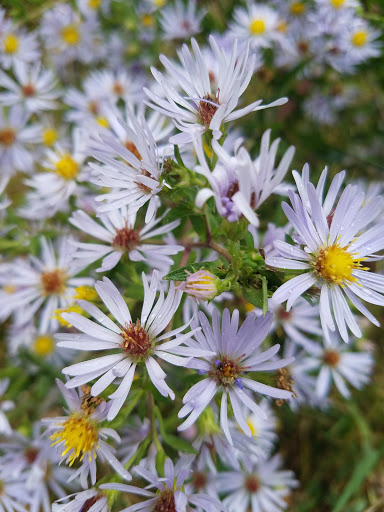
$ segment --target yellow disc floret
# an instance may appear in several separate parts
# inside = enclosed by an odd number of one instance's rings
[[[57,138],[57,131],[51,128],[47,128],[49,129],[44,130],[42,135],[43,141],[43,142],[46,146],[50,146],[54,144],[56,142]]]
[[[304,3],[299,1],[294,1],[290,6],[290,11],[292,15],[298,16],[302,15],[304,12],[306,7]]]
[[[34,352],[39,356],[44,357],[50,355],[54,350],[55,345],[54,342],[53,337],[49,335],[42,335],[37,337],[34,341],[33,346]]]
[[[73,312],[80,314],[84,313],[83,309],[77,304],[73,304],[65,308],[61,308],[54,310],[52,317],[52,319],[58,320],[60,324],[64,327],[72,327],[72,325],[61,316],[62,313],[66,313]]]
[[[354,45],[358,47],[360,47],[366,44],[367,40],[367,32],[362,30],[356,32],[352,35],[351,40]]]
[[[367,268],[361,266],[361,262],[365,258],[355,259],[352,254],[348,251],[348,246],[340,247],[338,243],[321,248],[316,256],[314,267],[318,275],[329,283],[333,284],[340,285],[357,281],[357,278],[352,275],[353,271],[357,269],[363,270],[367,270]]]
[[[330,0],[330,4],[333,5],[331,6],[337,9],[341,7],[345,4],[345,0]]]
[[[78,300],[78,299],[90,301],[94,301],[98,300],[98,294],[94,288],[87,286],[80,286],[76,288],[75,289],[76,295],[75,293],[74,299]]]
[[[246,422],[250,429],[252,436],[256,437],[258,433],[257,430],[255,423],[252,421],[252,417],[250,417],[246,419]]]
[[[14,34],[10,34],[4,38],[4,49],[5,53],[9,54],[13,54],[16,53],[19,47],[19,40]]]
[[[266,26],[264,20],[258,19],[254,19],[251,23],[249,27],[251,34],[256,35],[260,35],[266,32]]]
[[[77,27],[73,25],[69,25],[65,27],[64,27],[61,32],[62,37],[67,44],[73,46],[79,43],[80,41],[80,33]]]
[[[98,447],[98,432],[96,424],[86,415],[76,413],[71,416],[62,424],[62,428],[54,433],[50,438],[53,441],[52,446],[62,443],[64,443],[64,449],[61,455],[64,456],[69,453],[69,465],[71,466],[79,456],[81,461],[87,455],[90,462],[94,458],[96,458],[96,450]]]
[[[61,159],[56,162],[55,167],[55,172],[63,178],[67,180],[74,179],[77,175],[79,171],[79,167],[76,161],[68,154],[64,154]]]
[[[89,0],[88,2],[88,6],[93,9],[95,9],[95,10],[99,8],[101,3],[101,0]]]
[[[101,126],[105,128],[107,128],[109,127],[109,123],[107,119],[106,118],[102,116],[98,116],[96,119],[96,122]]]

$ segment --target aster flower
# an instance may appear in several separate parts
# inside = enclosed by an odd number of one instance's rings
[[[15,105],[7,109],[3,107],[0,110],[0,166],[4,175],[11,176],[17,171],[31,172],[33,168],[34,158],[33,152],[30,145],[38,143],[40,139],[40,126],[32,124],[27,126],[31,114],[24,111],[21,106]]]
[[[40,242],[42,251],[41,260],[32,256],[27,260],[19,259],[4,267],[4,273],[0,272],[0,284],[4,286],[12,286],[11,292],[0,295],[0,307],[6,311],[6,317],[13,313],[16,325],[22,326],[29,321],[40,311],[39,318],[39,327],[42,332],[47,332],[50,327],[54,331],[59,323],[51,318],[53,313],[58,307],[64,307],[71,302],[76,286],[93,284],[93,279],[74,277],[85,267],[80,263],[74,263],[70,255],[70,245],[67,237],[63,237],[58,240],[58,254],[56,255],[52,243],[41,236]]]
[[[379,41],[375,41],[381,36],[380,31],[372,29],[367,22],[359,18],[354,18],[348,26],[348,30],[342,33],[340,45],[344,54],[345,52],[345,59],[343,63],[343,68],[347,71],[353,70],[353,66],[361,63],[372,57],[379,57],[381,53],[381,45]]]
[[[217,277],[211,273],[207,271],[203,270],[198,271],[193,273],[186,272],[188,273],[187,279],[179,285],[179,289],[198,299],[203,300],[211,300],[217,295],[218,291],[217,287],[215,282],[219,281]]]
[[[162,37],[166,40],[173,39],[185,39],[201,31],[201,21],[204,17],[207,11],[202,8],[197,9],[195,0],[188,0],[186,5],[180,0],[176,0],[174,4],[167,6],[161,10],[160,23],[164,33]]]
[[[110,397],[113,401],[107,420],[113,419],[118,413],[129,393],[135,373],[136,366],[144,363],[151,380],[160,393],[164,396],[176,397],[165,381],[166,375],[153,355],[178,366],[185,366],[191,357],[198,354],[198,350],[179,346],[191,337],[196,330],[177,336],[188,324],[173,330],[160,334],[170,322],[180,303],[182,291],[175,292],[173,281],[171,284],[166,299],[162,289],[155,305],[156,294],[160,287],[159,272],[154,271],[149,284],[143,273],[144,301],[140,319],[133,323],[128,307],[116,287],[106,278],[96,283],[95,287],[101,298],[118,323],[118,326],[96,307],[86,301],[80,300],[79,305],[103,325],[99,325],[76,313],[65,313],[61,315],[75,327],[86,334],[58,334],[59,346],[81,350],[106,350],[117,349],[117,353],[75,364],[64,369],[63,373],[75,377],[65,385],[71,388],[100,377],[92,387],[92,395],[98,395],[119,377],[124,378],[116,391]],[[167,342],[163,341],[168,338],[174,338]]]
[[[41,64],[39,63],[29,66],[23,63],[18,63],[15,67],[14,71],[16,80],[11,79],[5,72],[0,72],[0,86],[7,90],[0,93],[0,104],[8,105],[21,104],[25,107],[27,111],[32,113],[44,110],[52,110],[57,109],[57,104],[55,100],[59,97],[60,93],[58,90],[54,90],[57,82],[52,71],[41,68]]]
[[[279,17],[277,12],[272,8],[265,4],[248,3],[246,9],[239,7],[235,9],[233,17],[235,21],[230,24],[230,29],[233,37],[240,39],[245,39],[250,41],[253,48],[263,47],[267,47],[271,46],[273,42],[279,35],[278,29],[279,23]]]
[[[249,47],[239,55],[236,41],[229,56],[223,48],[219,48],[214,38],[210,36],[209,40],[213,53],[219,64],[219,76],[216,84],[211,84],[209,73],[197,43],[193,38],[191,42],[193,55],[185,44],[179,54],[181,67],[177,66],[164,56],[160,54],[160,59],[169,74],[169,79],[152,67],[152,73],[162,90],[163,97],[154,92],[144,88],[145,92],[151,100],[147,105],[171,118],[177,127],[182,133],[172,137],[169,141],[175,144],[191,142],[193,133],[201,134],[211,129],[214,138],[219,139],[222,134],[222,124],[244,116],[251,112],[286,103],[287,99],[282,98],[267,105],[261,105],[261,99],[245,107],[235,111],[240,97],[248,86],[253,73],[255,56],[249,56]],[[184,91],[183,96],[178,90]]]
[[[285,176],[293,157],[295,149],[292,145],[285,153],[276,170],[275,167],[276,154],[280,139],[276,139],[270,146],[270,130],[266,130],[262,137],[259,157],[253,162],[248,152],[243,147],[235,146],[235,156],[229,155],[220,145],[217,141],[212,140],[212,148],[218,157],[218,162],[215,169],[211,172],[206,161],[201,139],[194,138],[195,146],[200,165],[196,167],[196,171],[204,175],[213,189],[204,188],[199,191],[196,197],[196,205],[201,207],[210,197],[214,197],[218,213],[230,222],[238,221],[244,215],[253,226],[258,226],[258,220],[255,211],[280,185]]]
[[[298,483],[292,471],[280,470],[281,462],[281,458],[278,454],[270,459],[257,462],[251,457],[243,460],[244,469],[240,471],[223,472],[218,474],[217,481],[217,488],[219,492],[227,495],[223,502],[230,512],[246,512],[250,510],[253,512],[277,512],[287,509],[288,505],[284,498],[288,496],[292,488],[297,487]]]
[[[0,65],[5,69],[9,69],[19,63],[29,63],[34,62],[40,58],[40,53],[36,36],[34,32],[27,32],[23,29],[18,28],[10,19],[3,19],[0,34]],[[0,17],[3,17],[4,12],[1,8]]]
[[[84,491],[69,495],[55,501],[52,505],[52,512],[108,512],[109,509],[107,501],[107,496],[99,490],[93,488]],[[66,500],[70,500],[64,503],[62,502]]]
[[[16,478],[5,469],[7,468],[0,468],[0,484],[1,488],[0,501],[0,506],[1,510],[5,510],[8,512],[27,512],[28,508],[27,508],[30,501],[30,496],[25,486],[25,475],[20,475]]]
[[[113,489],[150,498],[145,501],[126,508],[124,512],[132,512],[137,510],[141,510],[145,512],[151,512],[163,510],[173,510],[176,512],[183,512],[191,505],[203,511],[211,512],[213,510],[225,510],[220,502],[216,499],[204,494],[189,494],[184,490],[183,485],[190,471],[188,467],[178,468],[177,473],[171,459],[165,459],[164,468],[165,478],[161,478],[143,468],[136,466],[135,472],[150,483],[149,487],[153,487],[158,488],[156,492],[151,491],[142,488],[129,485],[112,483],[99,485],[101,489]]]
[[[164,186],[159,180],[162,169],[155,140],[148,126],[143,117],[136,119],[133,115],[129,118],[131,126],[121,121],[122,125],[126,131],[128,144],[122,145],[115,135],[105,132],[99,134],[101,142],[95,144],[92,150],[92,155],[105,165],[89,164],[93,170],[93,182],[97,185],[103,187],[110,187],[115,190],[97,197],[96,201],[106,201],[98,209],[99,213],[114,210],[127,205],[131,212],[138,210],[148,202],[148,207],[144,222],[148,223],[154,216],[158,206],[158,199],[157,195]]]
[[[152,267],[167,270],[173,263],[171,256],[185,249],[182,245],[170,244],[152,244],[145,241],[150,238],[169,233],[180,224],[180,219],[159,227],[158,225],[165,216],[167,212],[158,218],[154,218],[141,229],[135,229],[136,213],[129,213],[128,208],[124,207],[99,216],[103,226],[96,222],[83,211],[76,211],[70,219],[71,223],[83,231],[107,243],[107,245],[89,243],[73,242],[77,251],[73,253],[73,258],[81,260],[88,265],[103,257],[102,266],[95,271],[102,272],[110,270],[115,267],[126,252],[131,261],[145,261]]]
[[[46,418],[41,421],[47,427],[46,434],[52,442],[51,446],[56,446],[57,451],[61,453],[61,462],[65,461],[70,467],[78,458],[82,464],[70,477],[70,481],[79,477],[83,488],[87,488],[88,474],[93,486],[96,481],[96,460],[106,461],[118,473],[126,480],[131,480],[131,475],[124,468],[114,455],[115,451],[104,439],[111,438],[120,443],[120,437],[114,429],[101,427],[101,423],[106,419],[111,406],[111,402],[106,403],[102,398],[92,396],[87,386],[82,387],[82,392],[78,393],[75,389],[67,389],[61,381],[57,379],[57,384],[69,407],[70,415],[62,417]]]
[[[5,414],[8,411],[14,409],[14,403],[9,400],[0,400],[0,435],[12,435],[12,429]],[[0,380],[0,398],[4,395],[9,385],[10,380],[11,379],[8,378]]]
[[[290,392],[262,384],[254,380],[244,376],[245,372],[276,370],[290,364],[294,358],[268,361],[273,358],[281,346],[277,344],[262,353],[258,350],[267,335],[272,321],[272,316],[269,312],[265,317],[258,318],[254,315],[249,315],[238,331],[238,322],[239,314],[236,309],[231,317],[228,309],[223,310],[222,327],[220,331],[219,316],[218,312],[215,308],[212,315],[212,329],[204,313],[200,312],[199,317],[203,330],[194,334],[196,340],[191,339],[187,341],[187,345],[193,348],[213,352],[213,356],[202,355],[203,359],[194,358],[188,366],[198,369],[201,374],[208,373],[207,378],[194,385],[185,395],[183,399],[184,405],[177,415],[182,418],[190,415],[178,429],[184,430],[194,423],[219,390],[223,390],[221,401],[220,424],[228,440],[232,445],[232,439],[228,428],[227,407],[228,394],[231,402],[235,418],[243,432],[250,437],[252,432],[239,405],[243,404],[254,412],[266,418],[266,414],[252,398],[250,393],[244,390],[244,386],[254,392],[281,399],[288,399],[292,396]]]
[[[266,259],[267,264],[278,268],[303,270],[302,274],[284,283],[272,296],[275,301],[281,303],[287,301],[287,312],[301,294],[313,286],[320,289],[320,318],[325,337],[329,340],[331,331],[338,329],[344,341],[348,341],[348,328],[359,338],[361,331],[350,310],[347,299],[374,324],[378,325],[377,320],[358,299],[379,305],[384,305],[384,299],[381,294],[384,290],[384,276],[370,272],[368,267],[364,267],[364,261],[377,259],[375,252],[384,248],[383,223],[377,224],[363,233],[364,228],[383,211],[383,201],[380,196],[368,203],[364,203],[365,195],[356,186],[347,185],[335,207],[329,212],[330,207],[334,204],[337,191],[339,187],[340,176],[335,176],[326,198],[323,203],[321,186],[316,190],[310,182],[301,194],[302,198],[291,192],[290,197],[293,208],[282,202],[282,208],[294,228],[301,246],[293,246],[281,241],[274,242],[281,257],[271,257]],[[308,197],[310,213],[303,203],[304,194]]]

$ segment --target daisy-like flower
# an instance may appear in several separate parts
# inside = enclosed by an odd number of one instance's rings
[[[0,64],[5,69],[9,69],[19,63],[27,63],[36,62],[40,57],[40,53],[36,36],[32,31],[28,33],[24,30],[19,28],[9,19],[3,19],[0,34]],[[0,17],[3,17],[4,12],[1,8],[0,13]]]
[[[143,117],[136,119],[133,115],[129,118],[131,126],[121,121],[127,135],[127,142],[124,146],[117,137],[107,132],[99,133],[101,142],[95,144],[92,150],[92,155],[105,165],[89,164],[93,170],[93,182],[97,185],[103,187],[112,187],[112,191],[97,197],[96,201],[106,201],[98,209],[99,213],[114,210],[127,205],[131,212],[138,210],[148,202],[148,207],[145,218],[146,223],[152,220],[156,212],[159,200],[157,195],[164,186],[159,180],[162,169],[155,140],[148,126]]]
[[[222,125],[255,111],[270,107],[281,105],[287,102],[287,98],[281,98],[268,105],[261,105],[261,99],[239,110],[235,110],[241,96],[247,87],[253,74],[255,60],[256,56],[250,56],[248,47],[239,55],[236,41],[233,46],[232,52],[229,56],[223,48],[219,48],[214,38],[210,36],[209,40],[213,53],[219,64],[219,76],[216,84],[211,83],[208,69],[197,43],[193,38],[191,41],[193,56],[186,44],[183,46],[179,56],[181,67],[173,63],[165,55],[160,55],[160,60],[169,74],[169,79],[153,67],[151,70],[154,77],[160,86],[165,98],[153,91],[143,88],[151,101],[147,104],[152,108],[171,118],[181,133],[170,138],[170,142],[177,144],[191,142],[193,133],[202,134],[208,130],[212,131],[213,137],[218,140],[222,134]],[[185,93],[180,93],[180,89]]]
[[[199,317],[203,330],[194,334],[196,341],[190,338],[186,344],[196,350],[202,350],[209,351],[215,355],[209,356],[202,355],[203,359],[194,358],[188,366],[199,370],[201,374],[207,373],[207,378],[194,385],[185,395],[183,399],[184,405],[177,415],[182,418],[190,415],[178,429],[185,430],[194,423],[219,390],[223,390],[221,401],[220,424],[228,440],[232,445],[232,438],[228,426],[227,407],[228,395],[231,402],[236,421],[245,434],[251,437],[252,432],[245,418],[241,408],[241,403],[263,418],[267,418],[265,413],[244,388],[247,388],[254,392],[280,399],[290,399],[293,395],[288,391],[279,389],[263,384],[244,376],[247,373],[258,371],[276,370],[290,364],[294,358],[269,360],[273,358],[280,348],[278,344],[263,352],[258,351],[270,328],[273,316],[269,313],[264,317],[258,318],[254,315],[249,315],[238,331],[239,311],[235,310],[231,318],[228,308],[223,311],[222,326],[220,330],[219,314],[216,308],[212,315],[212,329],[204,313],[200,312]]]
[[[26,512],[29,510],[28,505],[30,501],[30,495],[25,485],[25,475],[23,474],[16,477],[8,472],[6,467],[0,468],[0,487],[1,491],[0,496],[0,509],[9,512]]]
[[[239,7],[234,11],[234,22],[231,23],[230,28],[233,37],[250,41],[253,48],[262,47],[267,47],[271,46],[273,42],[279,34],[278,30],[279,22],[279,17],[276,11],[268,5],[264,4],[249,3],[246,9]]]
[[[179,467],[177,473],[171,459],[166,459],[164,466],[165,479],[153,474],[140,466],[136,466],[135,472],[150,483],[149,487],[153,487],[158,488],[156,492],[150,491],[146,488],[135,487],[129,485],[112,483],[99,485],[101,489],[113,489],[149,498],[146,501],[127,507],[124,512],[131,512],[140,510],[144,512],[171,511],[182,512],[188,509],[190,505],[203,511],[210,512],[213,510],[225,510],[218,500],[205,494],[190,494],[185,491],[183,485],[190,471],[188,463],[185,467]]]
[[[97,489],[92,488],[84,491],[66,496],[56,501],[52,505],[52,512],[108,512],[109,509],[107,501],[107,497],[104,493]],[[66,500],[66,503],[62,502]]]
[[[0,166],[3,175],[10,176],[17,171],[31,172],[33,168],[34,157],[31,144],[35,144],[39,142],[41,137],[40,132],[40,127],[37,125],[27,125],[31,114],[25,112],[20,105],[15,105],[7,109],[3,107],[0,110]]]
[[[131,475],[124,468],[114,455],[115,451],[104,439],[111,438],[120,444],[120,437],[114,429],[101,427],[101,423],[106,419],[111,406],[111,402],[106,403],[101,397],[94,397],[89,393],[90,389],[85,385],[80,393],[73,389],[67,389],[61,381],[57,379],[57,384],[67,403],[70,412],[69,416],[50,418],[45,418],[41,421],[48,427],[44,435],[48,435],[52,443],[61,454],[61,462],[65,461],[70,467],[78,458],[82,464],[71,476],[70,481],[80,476],[80,481],[83,488],[87,488],[88,474],[93,486],[96,481],[96,474],[97,470],[96,463],[97,459],[108,462],[114,470],[126,480],[131,480]]]
[[[0,295],[0,303],[1,309],[5,309],[7,315],[14,314],[16,325],[23,325],[32,319],[37,312],[41,310],[39,317],[39,328],[42,332],[46,332],[50,329],[57,330],[58,322],[52,318],[53,312],[59,307],[64,307],[71,302],[72,298],[75,294],[75,288],[82,285],[92,285],[94,281],[90,278],[73,277],[85,267],[79,263],[74,263],[71,257],[71,248],[67,236],[58,240],[58,252],[56,256],[52,243],[41,236],[40,242],[42,251],[41,260],[32,256],[27,260],[16,260],[9,265],[5,264],[5,272],[0,272],[0,284],[6,287],[12,286],[12,292]]]
[[[110,397],[113,401],[107,420],[112,420],[117,414],[128,396],[138,364],[145,364],[149,376],[155,386],[163,396],[176,397],[165,381],[166,375],[153,355],[172,364],[185,366],[193,356],[198,354],[199,350],[178,346],[189,339],[196,330],[177,336],[188,324],[160,335],[170,322],[180,303],[182,291],[175,292],[174,283],[171,283],[166,300],[162,289],[155,305],[156,294],[160,287],[159,272],[154,271],[149,284],[143,273],[144,301],[140,319],[133,323],[129,310],[120,293],[107,277],[96,283],[95,287],[107,308],[117,320],[117,325],[92,304],[82,300],[78,301],[79,305],[103,325],[99,325],[76,313],[63,313],[62,317],[85,334],[58,334],[59,346],[81,350],[105,350],[118,349],[117,353],[75,364],[63,370],[64,374],[75,376],[65,385],[71,388],[100,377],[92,387],[92,395],[98,395],[119,377],[124,378],[116,391]],[[163,342],[168,338],[174,338],[169,341]]]
[[[152,244],[145,240],[169,233],[180,224],[180,219],[159,227],[158,225],[165,216],[167,212],[158,218],[154,218],[141,229],[135,229],[136,213],[129,213],[127,207],[122,208],[99,216],[103,226],[99,224],[82,211],[76,211],[69,220],[73,225],[85,232],[106,243],[106,244],[83,243],[75,241],[73,243],[77,250],[73,255],[74,259],[79,259],[88,265],[103,257],[102,266],[95,271],[102,272],[110,270],[115,267],[123,255],[128,254],[130,261],[145,261],[152,267],[165,270],[174,263],[170,256],[184,250],[184,246],[172,244]]]
[[[345,52],[345,62],[351,66],[361,63],[370,58],[380,56],[381,52],[381,45],[379,41],[374,41],[381,35],[380,31],[372,29],[367,22],[359,18],[354,18],[348,27],[348,31],[343,31],[340,44],[343,52]]]
[[[142,81],[133,77],[127,70],[121,67],[114,71],[108,69],[95,71],[91,72],[84,82],[84,90],[91,92],[93,88],[99,91],[99,94],[109,102],[116,103],[121,100],[130,104],[133,102],[137,102],[143,98],[142,85]]]
[[[160,21],[163,32],[163,38],[167,40],[172,39],[185,39],[201,31],[201,21],[204,17],[207,11],[201,8],[197,9],[195,0],[188,0],[186,5],[180,0],[176,0],[174,5],[170,5],[161,10],[161,14]]]
[[[287,509],[288,505],[285,499],[293,488],[297,487],[298,483],[292,471],[279,469],[281,466],[281,458],[278,454],[270,459],[257,462],[251,457],[245,458],[243,462],[244,469],[240,471],[223,472],[218,474],[217,479],[217,488],[220,494],[223,493],[227,495],[223,502],[230,512],[246,512],[250,510],[253,512],[277,512]]]
[[[58,106],[55,100],[60,96],[60,91],[54,90],[57,83],[53,72],[50,70],[41,69],[41,64],[39,63],[29,66],[23,63],[18,63],[15,67],[14,71],[16,80],[11,79],[5,72],[0,72],[0,86],[7,90],[0,93],[0,104],[8,105],[21,104],[25,107],[27,111],[32,113],[44,110],[54,110]]]
[[[333,381],[337,388],[344,398],[349,399],[351,395],[346,383],[348,383],[356,389],[360,389],[370,381],[374,362],[372,354],[368,352],[358,351],[353,351],[353,345],[351,346],[340,343],[337,336],[332,336],[332,342],[329,346],[325,347],[313,342],[305,345],[307,356],[301,359],[297,366],[297,371],[308,373],[309,372],[318,371],[315,391],[318,398],[324,400],[328,395]]]
[[[214,197],[218,213],[230,222],[238,221],[243,215],[254,226],[258,226],[258,220],[255,211],[279,186],[284,178],[291,162],[295,151],[293,145],[287,150],[276,170],[275,165],[276,154],[280,139],[276,139],[270,146],[270,130],[266,130],[262,137],[259,157],[254,162],[245,148],[236,146],[234,156],[229,155],[217,141],[212,140],[212,148],[218,157],[218,162],[215,169],[211,172],[206,161],[202,143],[200,138],[194,138],[195,147],[200,164],[195,171],[205,175],[212,189],[204,188],[199,191],[196,197],[196,205],[201,207],[210,197]]]
[[[266,263],[272,267],[303,270],[302,274],[286,282],[274,293],[273,298],[278,304],[287,301],[287,311],[305,291],[314,286],[320,289],[320,317],[325,339],[330,340],[330,332],[338,329],[344,341],[348,341],[348,327],[356,337],[361,337],[361,331],[350,310],[347,299],[374,324],[378,326],[378,322],[359,299],[378,305],[384,305],[384,276],[370,272],[369,267],[364,267],[364,261],[377,259],[375,252],[384,248],[383,223],[375,225],[363,233],[364,228],[374,220],[383,209],[383,199],[379,197],[365,204],[365,194],[359,190],[357,186],[348,185],[334,208],[336,196],[341,184],[342,177],[338,174],[334,179],[324,201],[322,198],[325,175],[323,174],[316,190],[312,183],[306,183],[300,197],[290,191],[290,197],[293,208],[282,202],[282,208],[294,228],[301,246],[294,246],[278,240],[274,244],[281,256],[267,258]],[[307,197],[309,205],[305,206]]]
[[[8,411],[14,409],[14,403],[9,400],[0,400],[0,435],[12,435],[12,429],[5,414]],[[11,379],[7,378],[0,381],[0,398],[4,395],[8,388],[10,380]]]

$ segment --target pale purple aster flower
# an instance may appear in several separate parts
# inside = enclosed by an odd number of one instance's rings
[[[178,366],[185,366],[191,358],[199,353],[198,349],[178,346],[191,337],[196,329],[178,336],[187,326],[187,324],[160,335],[170,322],[180,303],[182,291],[175,292],[174,282],[171,283],[166,299],[161,288],[158,272],[154,271],[149,284],[143,273],[144,301],[140,318],[133,324],[128,307],[120,293],[110,280],[106,278],[96,283],[95,287],[107,308],[117,320],[118,325],[95,306],[87,301],[79,300],[78,304],[102,325],[96,323],[76,313],[63,313],[62,317],[85,334],[66,333],[55,335],[59,341],[58,346],[80,350],[93,351],[117,349],[116,353],[78,363],[63,369],[63,373],[75,377],[65,384],[69,389],[100,377],[92,387],[92,395],[98,395],[119,377],[123,379],[117,390],[109,397],[114,401],[108,414],[108,420],[112,420],[118,413],[130,391],[137,364],[145,364],[149,376],[155,386],[163,396],[176,397],[165,381],[166,375],[153,355]],[[160,288],[160,296],[155,304],[156,294]],[[165,342],[166,338],[174,338]]]
[[[281,98],[268,105],[260,105],[263,100],[258,100],[243,108],[235,110],[241,96],[249,84],[254,71],[255,56],[250,56],[248,47],[239,56],[236,41],[233,46],[232,52],[229,56],[223,48],[219,48],[214,38],[210,36],[209,40],[213,52],[219,64],[219,74],[216,86],[212,87],[208,70],[197,42],[193,38],[191,41],[193,56],[185,43],[179,55],[182,67],[178,67],[162,54],[160,60],[171,78],[167,78],[155,68],[151,69],[153,76],[160,85],[165,98],[147,89],[143,89],[150,99],[149,106],[167,116],[172,118],[176,126],[182,133],[171,137],[170,142],[177,144],[191,142],[193,133],[202,134],[208,130],[212,131],[213,137],[218,140],[222,134],[221,125],[244,116],[251,112],[287,103],[287,98]],[[180,93],[180,88],[184,93]]]
[[[230,512],[246,512],[250,510],[252,512],[279,512],[288,508],[288,504],[285,499],[293,488],[297,487],[298,483],[294,476],[293,472],[289,470],[280,470],[281,462],[280,455],[276,455],[268,460],[257,461],[252,457],[243,458],[243,470],[226,472],[219,473],[217,479],[217,488],[219,492],[227,495],[223,502]]]
[[[152,512],[155,510],[173,510],[177,512],[185,512],[189,504],[203,511],[210,512],[213,510],[226,510],[218,500],[205,494],[201,494],[187,493],[183,486],[185,481],[190,471],[188,463],[185,467],[178,467],[178,472],[170,459],[166,459],[164,466],[165,479],[152,473],[141,467],[136,466],[135,472],[150,483],[146,488],[136,487],[129,485],[113,483],[100,485],[100,489],[113,489],[149,498],[145,501],[128,507],[123,510],[126,512],[131,512],[139,510],[146,512]],[[148,487],[155,487],[157,491],[149,491]]]
[[[1,26],[0,29],[0,66],[5,69],[14,68],[17,63],[27,63],[36,62],[40,57],[39,46],[36,35],[33,31],[27,32],[26,30],[15,25],[12,20],[3,17],[4,12],[1,8],[0,15]]]
[[[221,401],[220,424],[228,440],[232,445],[232,440],[228,425],[227,408],[228,395],[231,402],[235,418],[243,432],[249,436],[253,435],[241,409],[242,403],[256,414],[266,418],[266,414],[254,400],[246,388],[254,392],[280,399],[288,399],[292,397],[290,392],[263,384],[244,376],[249,372],[276,370],[290,364],[295,358],[283,359],[273,359],[281,346],[277,344],[262,353],[259,349],[271,327],[272,317],[270,312],[264,317],[258,318],[254,315],[249,315],[238,330],[239,311],[235,310],[231,318],[228,308],[223,311],[222,326],[220,330],[219,313],[215,308],[212,315],[212,328],[206,316],[200,311],[199,316],[203,331],[194,333],[195,339],[189,339],[186,344],[196,350],[202,350],[209,351],[215,355],[211,356],[200,355],[203,359],[194,358],[187,366],[198,369],[201,374],[208,374],[207,378],[194,385],[185,395],[183,399],[184,405],[177,415],[182,418],[190,415],[178,429],[185,430],[195,422],[219,390],[223,391]]]
[[[30,494],[25,485],[25,473],[16,477],[12,474],[8,472],[6,467],[0,467],[0,480],[2,485],[0,497],[0,509],[9,512],[26,512],[29,510],[30,498]]]
[[[123,255],[127,254],[131,261],[144,261],[154,268],[166,270],[169,266],[173,264],[173,260],[170,256],[184,250],[184,246],[165,243],[161,244],[151,243],[148,239],[169,233],[181,223],[179,219],[161,226],[157,226],[168,212],[157,218],[154,218],[142,228],[135,228],[136,220],[136,213],[130,213],[126,206],[120,209],[105,213],[99,217],[103,225],[99,224],[84,212],[80,210],[75,212],[69,220],[72,224],[86,233],[104,242],[104,244],[85,243],[74,241],[73,245],[77,250],[73,253],[73,257],[84,262],[88,265],[103,257],[102,266],[95,271],[102,272],[110,270],[115,267]]]
[[[368,267],[363,266],[365,261],[380,258],[374,253],[384,248],[384,224],[380,223],[361,233],[383,210],[383,200],[380,196],[369,202],[365,202],[365,194],[356,186],[348,185],[343,192],[335,208],[331,208],[335,202],[336,192],[339,187],[340,175],[336,175],[323,203],[322,193],[309,182],[305,187],[305,192],[301,192],[301,197],[308,198],[309,205],[305,206],[303,199],[291,192],[290,197],[293,208],[283,202],[282,207],[298,236],[297,240],[303,247],[291,245],[281,241],[276,241],[275,246],[281,256],[266,258],[266,264],[278,268],[303,270],[302,274],[291,279],[278,288],[272,298],[279,303],[287,301],[287,312],[301,295],[313,286],[320,288],[320,318],[325,337],[329,341],[331,331],[338,329],[344,341],[348,341],[348,327],[356,337],[361,337],[361,331],[351,312],[347,299],[375,325],[379,325],[377,320],[360,301],[359,299],[378,305],[384,305],[384,276],[370,272]]]
[[[173,5],[169,5],[161,10],[160,24],[164,33],[162,37],[166,40],[175,39],[185,39],[201,31],[201,21],[207,12],[206,9],[196,6],[196,0],[188,0],[186,5],[181,0],[177,0]]]
[[[107,495],[94,488],[92,488],[87,490],[66,496],[52,503],[52,512],[80,512],[85,509],[88,512],[108,512],[109,509],[107,501]],[[71,500],[64,503],[65,500]]]
[[[110,438],[120,444],[120,437],[115,430],[101,426],[102,422],[106,419],[112,404],[111,400],[108,403],[102,399],[94,401],[90,394],[66,388],[60,380],[56,379],[57,384],[67,403],[70,412],[69,416],[50,418],[43,418],[42,423],[48,428],[43,435],[48,435],[52,442],[51,446],[56,446],[56,450],[61,454],[61,462],[65,461],[70,467],[79,458],[81,462],[80,467],[70,476],[69,481],[79,478],[82,486],[86,489],[89,475],[93,486],[96,482],[96,459],[106,462],[126,480],[131,480],[131,475],[122,465],[115,456],[116,450],[104,441]]]

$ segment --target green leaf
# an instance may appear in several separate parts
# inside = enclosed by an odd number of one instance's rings
[[[171,222],[178,219],[190,216],[191,214],[196,215],[196,213],[193,209],[189,208],[186,206],[177,206],[179,207],[172,208],[167,214],[164,218],[163,221],[165,223]]]
[[[221,260],[217,260],[212,262],[200,262],[192,264],[187,265],[178,269],[172,271],[162,278],[165,280],[170,280],[185,281],[188,276],[187,272],[193,273],[201,269],[209,271],[215,275],[221,276],[221,272],[219,269],[223,264]]]
[[[201,240],[205,241],[206,239],[206,226],[204,221],[201,215],[192,215],[191,217],[190,215],[190,220],[195,231],[199,236]]]
[[[173,449],[193,454],[199,453],[194,449],[192,445],[183,439],[168,433],[166,431],[163,419],[159,409],[156,405],[154,408],[154,413],[157,419],[159,424],[159,428],[160,432],[163,442],[172,447]]]
[[[255,306],[261,308],[263,308],[263,291],[261,288],[257,289],[253,287],[248,287],[250,288],[243,288],[242,292],[243,294],[244,299]]]

